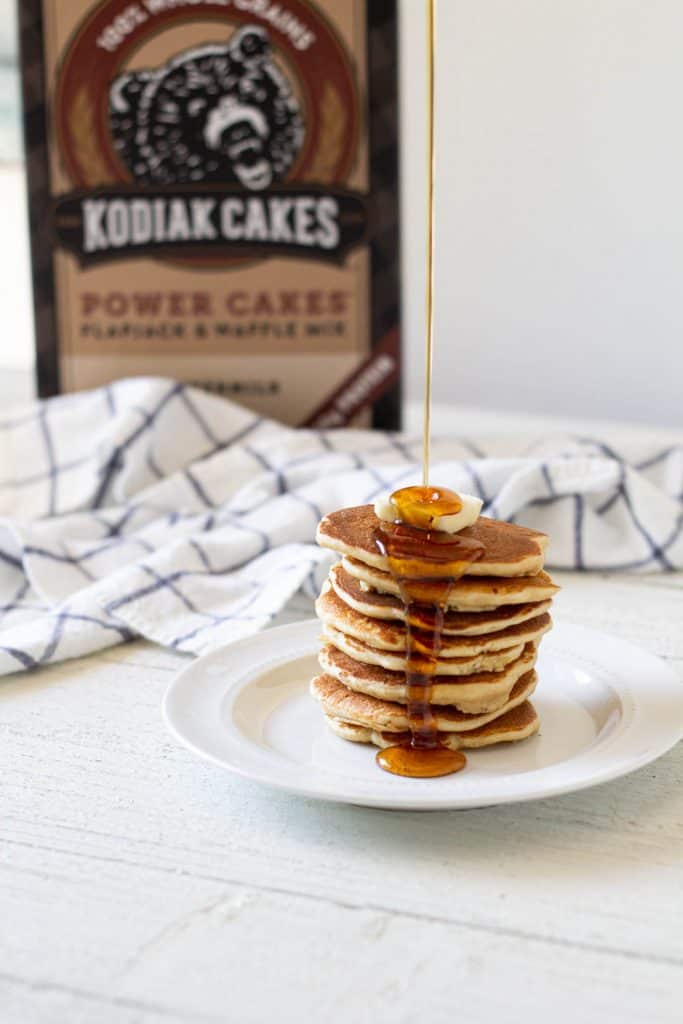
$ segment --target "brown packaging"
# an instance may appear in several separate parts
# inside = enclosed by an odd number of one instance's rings
[[[330,427],[369,422],[388,429],[399,426],[399,353],[396,0],[72,0],[22,0],[21,9],[22,58],[40,394],[89,388],[126,375],[164,375],[202,385],[284,422]]]

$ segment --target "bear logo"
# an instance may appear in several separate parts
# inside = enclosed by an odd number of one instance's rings
[[[235,32],[226,45],[209,44],[177,54],[162,68],[124,73],[111,82],[109,97],[109,121],[116,150],[136,181],[147,186],[203,183],[236,183],[249,190],[262,190],[285,178],[302,148],[305,131],[304,120],[287,78],[273,61],[268,31],[250,24]]]

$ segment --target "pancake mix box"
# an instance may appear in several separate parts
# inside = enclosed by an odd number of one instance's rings
[[[399,337],[396,1],[385,0],[21,0],[21,39],[39,382],[41,395],[93,387],[128,375],[162,375],[201,385],[287,423],[331,427],[363,422],[386,428],[398,427],[400,366]]]

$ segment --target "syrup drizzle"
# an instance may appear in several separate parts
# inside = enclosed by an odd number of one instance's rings
[[[435,164],[434,128],[435,93],[434,78],[435,28],[435,0],[427,0],[427,247],[426,310],[425,388],[423,438],[423,486],[428,487],[430,455],[431,386],[432,376],[434,321],[434,258],[435,254],[434,223],[435,217],[434,200]]]
[[[433,682],[442,645],[442,628],[450,594],[456,582],[484,553],[484,546],[479,542],[459,534],[450,535],[421,526],[406,525],[406,521],[430,523],[438,516],[454,514],[463,506],[457,495],[445,489],[430,487],[411,487],[394,492],[392,501],[397,511],[397,522],[380,524],[375,535],[376,547],[387,560],[391,572],[398,584],[406,621],[406,704],[410,734],[404,741],[378,752],[377,763],[389,773],[413,777],[433,777],[452,773],[464,767],[466,760],[462,752],[441,745],[431,701]],[[429,595],[429,605],[423,604],[426,591]]]

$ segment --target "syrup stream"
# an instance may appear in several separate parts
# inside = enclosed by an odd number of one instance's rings
[[[404,607],[406,627],[406,710],[410,732],[409,736],[377,754],[377,764],[389,773],[413,777],[433,777],[452,773],[464,767],[466,760],[462,752],[442,746],[432,703],[433,686],[442,645],[442,628],[451,590],[473,562],[484,556],[484,547],[480,542],[460,534],[448,535],[425,528],[406,525],[406,520],[420,521],[423,517],[453,514],[461,505],[458,496],[443,489],[410,486],[394,493],[392,500],[397,509],[399,522],[380,524],[375,535],[376,548],[387,559],[391,573],[397,582]],[[423,604],[425,583],[428,587],[431,599],[427,607]],[[423,629],[413,624],[426,621],[431,622],[431,628]]]
[[[434,192],[435,170],[434,121],[435,94],[434,79],[435,23],[435,0],[427,0],[427,265],[426,288],[426,331],[425,384],[423,437],[423,486],[427,487],[429,476],[431,419],[431,396],[434,320],[434,253],[435,249],[434,232]]]

